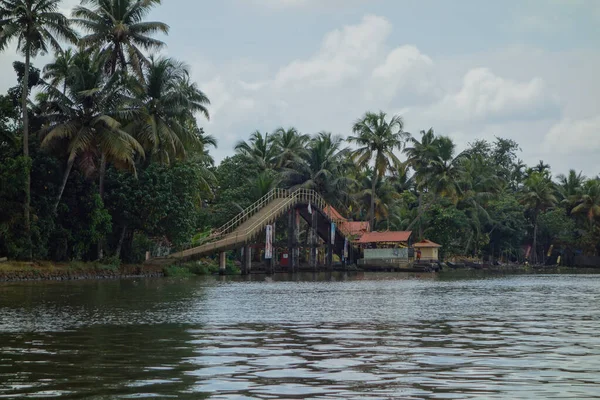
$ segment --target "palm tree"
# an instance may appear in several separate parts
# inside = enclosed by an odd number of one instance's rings
[[[122,130],[120,124],[111,114],[118,107],[121,100],[118,74],[108,77],[103,72],[105,56],[98,52],[92,53],[82,52],[74,55],[65,93],[52,86],[47,87],[47,101],[50,112],[47,116],[48,125],[42,131],[45,135],[42,142],[42,147],[49,147],[56,141],[64,141],[68,152],[68,160],[63,179],[52,210],[56,211],[75,160],[79,160],[80,167],[88,172],[96,170],[95,165],[99,152],[106,155],[116,165],[135,171],[134,154],[144,155],[144,151],[138,142],[131,136]]]
[[[279,152],[277,164],[277,168],[282,168],[294,160],[301,158],[306,154],[307,150],[307,146],[306,146],[310,139],[309,135],[299,133],[296,128],[291,127],[287,129],[279,128],[273,132],[275,138],[274,140]]]
[[[266,195],[277,186],[278,181],[277,176],[273,171],[264,171],[260,173],[250,181],[251,185],[251,189],[249,195],[252,201],[256,201]]]
[[[340,206],[348,196],[348,191],[350,184],[350,179],[344,172],[344,159],[347,153],[347,149],[343,148],[343,139],[328,132],[321,132],[311,140],[308,146],[308,152],[300,159],[294,160],[281,171],[282,180],[287,187],[312,189],[320,193],[331,205]]]
[[[199,112],[208,118],[209,114],[206,107],[210,102],[204,93],[188,80],[189,73],[186,65],[169,58],[158,58],[150,57],[149,63],[144,69],[143,80],[131,79],[130,84],[132,95],[129,100],[129,109],[132,115],[132,121],[127,129],[131,134],[136,136],[151,157],[163,163],[168,164],[175,158],[185,158],[187,149],[203,152],[205,144],[213,144],[215,138],[205,137],[203,144],[199,129],[195,123],[195,113]]]
[[[393,150],[402,150],[405,141],[408,137],[407,133],[403,131],[404,123],[400,116],[393,116],[388,122],[386,119],[386,114],[382,112],[377,113],[367,112],[362,118],[356,121],[353,127],[353,132],[356,136],[349,136],[348,141],[356,144],[360,147],[353,152],[353,157],[359,166],[365,166],[374,161],[373,178],[371,192],[374,193],[377,182],[392,166],[401,164]],[[370,222],[372,229],[375,225],[375,199],[372,195],[370,209]]]
[[[531,212],[534,226],[532,253],[532,263],[537,263],[537,241],[538,221],[539,213],[553,206],[558,202],[554,194],[555,188],[551,180],[545,174],[535,171],[525,181],[524,191],[521,197],[521,203]]]
[[[74,54],[71,48],[61,51],[56,56],[54,62],[47,64],[44,68],[44,79],[49,81],[50,84],[57,87],[62,83],[62,92],[64,95],[66,91],[67,81],[73,63],[74,55]]]
[[[73,22],[89,33],[80,39],[80,44],[86,48],[97,48],[101,49],[109,54],[106,66],[108,71],[113,75],[117,69],[125,70],[129,67],[141,78],[143,71],[143,66],[150,63],[142,51],[155,51],[161,49],[164,45],[163,41],[150,37],[157,33],[168,34],[169,26],[161,22],[149,22],[143,20],[155,5],[160,5],[161,0],[82,0],[82,5],[75,7],[72,13]]]
[[[561,199],[561,203],[566,206],[567,215],[570,215],[578,200],[582,187],[586,180],[586,177],[582,175],[582,172],[577,173],[575,170],[571,169],[568,175],[560,174],[557,176],[558,184],[558,193]]]
[[[374,200],[376,221],[381,225],[381,221],[387,221],[385,228],[390,229],[390,219],[392,211],[400,199],[400,195],[394,186],[393,179],[385,177],[377,182],[374,193],[372,190],[372,180],[374,176],[370,167],[359,171],[356,180],[352,186],[351,201],[354,209],[361,210],[368,209],[372,200]],[[363,216],[358,213],[353,216],[359,219]],[[376,231],[377,226],[371,228]]]
[[[161,49],[165,44],[161,41],[150,37],[157,33],[168,34],[169,26],[160,22],[148,22],[143,20],[154,6],[160,4],[161,0],[82,0],[82,5],[75,7],[72,13],[74,23],[89,33],[80,39],[80,46],[90,49],[100,49],[108,55],[105,68],[112,76],[119,68],[121,72],[125,73],[129,67],[141,80],[144,66],[150,63],[142,51],[153,51]],[[104,180],[106,165],[106,155],[102,153],[101,158],[99,178],[99,193],[103,198],[104,190]]]
[[[273,136],[268,133],[263,134],[258,131],[252,133],[248,142],[240,141],[235,147],[236,152],[242,155],[246,160],[255,165],[262,171],[276,168],[277,164],[278,151]]]
[[[423,199],[424,193],[427,187],[427,172],[426,170],[429,165],[438,155],[437,138],[432,127],[428,131],[420,130],[421,137],[420,141],[410,135],[407,141],[407,146],[404,151],[408,158],[407,163],[415,172],[414,176],[415,180],[418,197],[418,207],[417,218],[407,226],[409,230],[419,220],[419,238],[423,238],[423,226],[421,218],[424,211],[423,204]]]
[[[70,27],[70,22],[64,15],[58,12],[60,0],[2,0],[0,4],[0,51],[4,51],[13,39],[17,39],[17,49],[25,56],[25,71],[22,83],[21,105],[22,109],[23,141],[23,154],[27,159],[29,155],[29,126],[27,101],[29,93],[29,75],[31,59],[39,53],[48,53],[50,49],[58,51],[62,48],[57,40],[65,40],[73,43],[77,41],[77,36]],[[31,197],[30,188],[31,180],[29,170],[26,177],[24,211],[25,229],[29,242],[30,222],[30,203]]]
[[[572,210],[572,214],[584,214],[587,218],[590,225],[590,230],[592,230],[594,224],[600,217],[600,179],[596,178],[587,181],[579,191],[579,195],[578,204]]]
[[[436,195],[440,195],[449,198],[456,204],[461,191],[460,180],[464,170],[462,162],[470,156],[467,152],[463,152],[454,157],[455,145],[449,137],[441,136],[436,138],[435,142],[437,155],[429,163],[424,169],[426,178],[430,189]]]

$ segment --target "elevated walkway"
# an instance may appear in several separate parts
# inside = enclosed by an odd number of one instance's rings
[[[243,247],[256,239],[260,235],[264,235],[265,226],[271,224],[290,210],[300,208],[300,215],[311,225],[311,219],[308,215],[308,208],[309,204],[312,213],[318,213],[321,221],[318,231],[321,237],[325,238],[332,221],[336,224],[335,250],[339,253],[341,247],[343,251],[344,238],[347,234],[341,230],[345,220],[332,212],[332,207],[328,207],[326,202],[316,191],[305,189],[298,189],[294,191],[283,189],[275,189],[243,211],[198,245],[172,254],[165,258],[153,260],[158,262],[162,259],[166,262],[172,262],[176,260],[185,260]]]

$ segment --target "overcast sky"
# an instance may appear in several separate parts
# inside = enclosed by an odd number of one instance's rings
[[[542,159],[550,164],[555,175],[573,168],[591,176],[600,172],[600,0],[488,0],[221,0],[217,1],[163,0],[163,4],[152,13],[151,19],[166,22],[171,28],[165,53],[186,62],[190,66],[193,77],[212,101],[210,122],[200,119],[200,125],[219,140],[219,147],[214,153],[217,160],[233,153],[234,144],[255,130],[270,131],[279,126],[294,126],[308,134],[323,130],[346,136],[350,133],[352,123],[368,110],[402,114],[407,132],[416,133],[432,126],[437,133],[451,136],[461,148],[475,139],[493,140],[495,136],[516,139],[522,147],[521,158],[530,165]],[[18,57],[13,48],[0,55],[0,90],[4,91],[16,82],[10,63]],[[77,0],[65,0],[64,9],[69,9]],[[48,58],[37,58],[33,63],[40,67]]]

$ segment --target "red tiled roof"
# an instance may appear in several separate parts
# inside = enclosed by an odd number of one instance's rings
[[[364,234],[358,241],[358,243],[367,243],[390,242],[407,242],[412,234],[412,231],[388,231],[384,232],[368,232]]]
[[[342,224],[342,230],[352,235],[362,235],[370,230],[370,226],[369,222],[361,221],[347,221]]]
[[[442,246],[429,240],[425,239],[419,242],[415,243],[414,243],[413,247],[418,248],[435,248],[442,247]]]
[[[329,205],[326,205],[324,209],[325,214],[330,215],[335,219],[347,221],[347,219],[342,216],[337,210]]]

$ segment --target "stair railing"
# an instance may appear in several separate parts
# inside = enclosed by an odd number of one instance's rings
[[[327,207],[326,201],[315,191],[311,189],[297,189],[293,192],[283,189],[275,189],[273,196],[265,196],[263,201],[257,202],[254,204],[265,204],[276,198],[288,197],[286,201],[280,204],[267,215],[240,232],[235,232],[235,235],[220,234],[219,237],[213,236],[214,241],[193,247],[171,255],[171,257],[183,257],[205,251],[211,249],[216,249],[220,247],[247,241],[264,228],[269,222],[273,222],[279,217],[281,213],[286,211],[295,205],[302,202],[312,204],[318,207],[325,214],[328,219],[336,224],[336,228],[346,236],[348,235],[343,226],[345,220],[333,216],[332,209]],[[256,209],[251,206],[250,208]],[[272,199],[266,200],[268,198]]]

